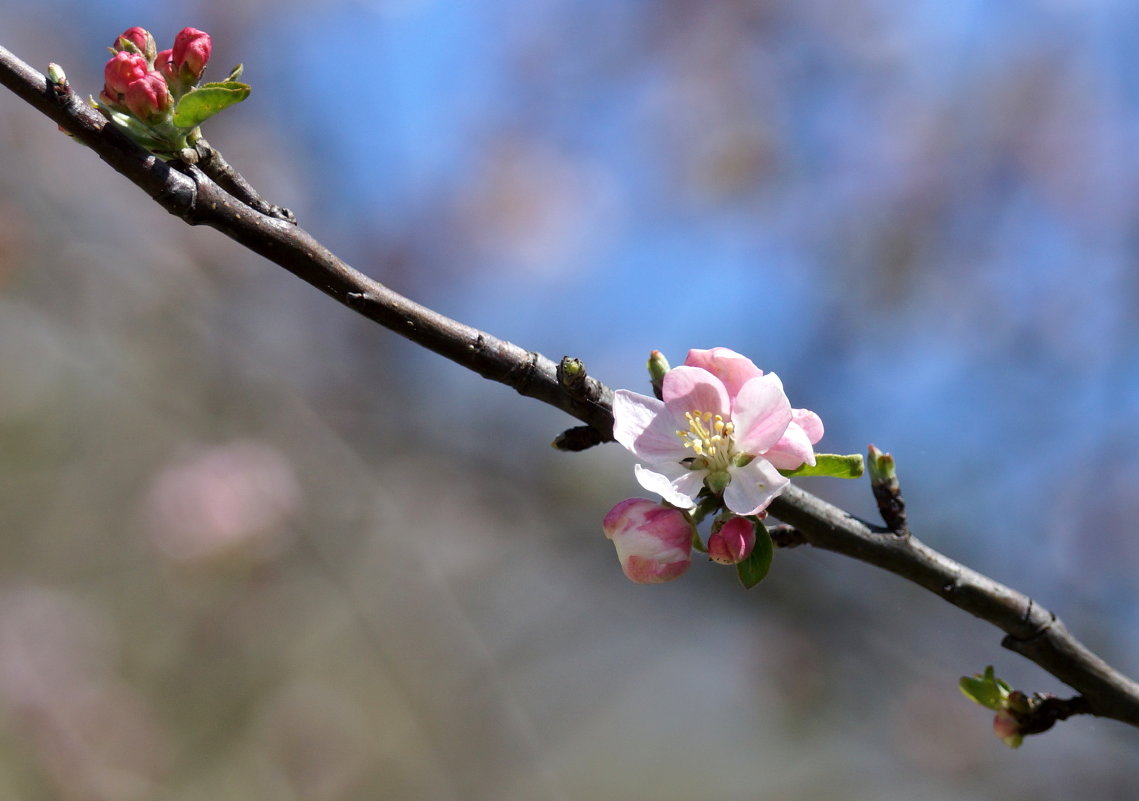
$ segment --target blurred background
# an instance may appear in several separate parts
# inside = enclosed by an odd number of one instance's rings
[[[1018,688],[1067,694],[1057,681],[999,646],[999,632],[888,574],[809,548],[778,553],[768,581],[744,593],[731,571],[698,561],[681,582],[647,588],[626,581],[599,524],[611,504],[638,493],[630,456],[612,445],[571,456],[547,445],[571,420],[385,332],[211,230],[187,228],[7,91],[0,95],[0,798],[93,801],[696,799],[1133,799],[1139,795],[1139,732],[1114,722],[1075,719],[1011,752],[992,737],[989,713],[963,699],[955,681],[990,664]],[[163,49],[185,25],[214,35],[211,78],[244,61],[252,98],[208,123],[206,135],[263,193],[354,266],[430,307],[549,356],[576,355],[606,384],[645,390],[644,358],[655,347],[679,364],[689,347],[731,346],[781,376],[794,404],[817,410],[828,426],[821,450],[856,453],[872,442],[897,456],[914,530],[934,547],[1037,598],[1124,673],[1139,675],[1139,493],[1139,156],[1139,7],[1119,0],[980,3],[894,0],[410,0],[194,3],[11,0],[0,7],[0,43],[39,69],[56,60],[82,95],[99,92],[107,46],[129,25],[150,28]],[[802,482],[852,512],[875,515],[867,483]]]

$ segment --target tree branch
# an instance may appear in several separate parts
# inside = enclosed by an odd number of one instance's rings
[[[1029,659],[1082,694],[1087,700],[1090,713],[1139,726],[1139,685],[1113,668],[1071,635],[1060,619],[1029,597],[991,579],[926,546],[914,536],[900,536],[859,519],[793,485],[771,503],[770,513],[794,527],[802,538],[815,547],[846,555],[896,574],[936,594],[952,604],[1006,632],[1001,645]]]
[[[481,375],[562,410],[593,428],[594,434],[570,438],[588,444],[612,439],[611,389],[563,361],[561,370],[549,359],[418,305],[347,265],[299,227],[284,219],[261,213],[224,190],[197,167],[164,162],[126,138],[67,87],[54,84],[0,46],[0,83],[34,106],[147,193],[166,210],[190,224],[211,226],[375,322]],[[772,503],[770,512],[793,528],[780,529],[780,545],[808,544],[854,558],[904,577],[1006,632],[1002,645],[1036,663],[1084,696],[1071,709],[1139,726],[1139,685],[1117,672],[1073,637],[1058,618],[1033,600],[930,549],[914,537],[868,524],[793,485]]]

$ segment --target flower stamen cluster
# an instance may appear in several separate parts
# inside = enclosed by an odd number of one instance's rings
[[[734,423],[725,420],[723,415],[696,410],[684,413],[688,424],[688,429],[679,429],[675,432],[686,448],[690,448],[698,458],[697,462],[703,467],[713,469],[722,469],[727,468],[735,454],[733,437],[735,429]]]

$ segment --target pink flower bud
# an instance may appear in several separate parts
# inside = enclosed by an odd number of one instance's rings
[[[176,81],[177,77],[177,70],[173,62],[172,49],[167,49],[156,54],[154,65],[154,69],[164,75],[167,79],[168,83]]]
[[[152,71],[128,85],[124,97],[124,103],[132,115],[145,122],[156,122],[166,115],[172,106],[172,101],[166,80],[160,73]]]
[[[994,732],[1002,742],[1013,748],[1019,747],[1023,741],[1023,736],[1021,732],[1019,723],[1009,710],[1001,709],[996,712],[993,723]]]
[[[115,39],[114,48],[117,51],[123,51],[121,40],[126,40],[135,45],[143,56],[148,59],[148,62],[153,59],[156,51],[156,45],[153,37],[146,29],[136,26],[126,30]]]
[[[119,51],[105,64],[105,95],[112,101],[120,101],[131,83],[147,75],[148,69],[146,59],[142,56],[124,51]]]
[[[679,509],[663,506],[650,500],[635,498],[621,501],[604,517],[603,526],[604,533],[615,545],[620,563],[627,578],[637,583],[662,583],[677,578],[686,571],[690,563],[694,529],[687,516]]]
[[[718,563],[728,565],[741,563],[750,555],[756,543],[755,527],[751,521],[742,517],[733,517],[712,533],[708,541],[708,551],[710,559]]]
[[[211,37],[206,33],[197,29],[186,27],[176,36],[172,52],[172,58],[174,66],[190,84],[196,82],[201,75],[210,56],[212,47]]]

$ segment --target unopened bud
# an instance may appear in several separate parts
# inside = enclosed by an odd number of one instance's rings
[[[1006,745],[1012,748],[1017,748],[1023,743],[1023,737],[1018,720],[1009,710],[1001,709],[996,712],[993,722],[994,733]]]
[[[53,63],[49,63],[47,71],[47,76],[50,82],[56,86],[67,87],[68,83],[64,70],[59,64]]]
[[[174,65],[173,58],[173,49],[167,49],[157,53],[154,62],[154,69],[162,74],[167,78],[168,82],[174,83],[177,79],[177,70]]]
[[[871,443],[868,448],[868,456],[867,465],[870,478],[874,484],[888,484],[892,481],[895,485],[897,481],[895,461],[891,454],[883,452]]]
[[[121,102],[129,85],[147,75],[148,71],[148,66],[145,58],[139,54],[121,51],[116,53],[107,62],[104,69],[105,83],[104,96],[114,102]]]
[[[645,584],[666,582],[675,579],[685,572],[690,565],[694,527],[686,514],[680,510],[645,499],[635,498],[625,500],[615,505],[605,517],[603,523],[604,534],[614,543],[625,576],[634,582]]]
[[[707,544],[709,558],[718,563],[727,565],[740,563],[750,556],[756,542],[755,525],[745,517],[733,517],[721,525],[714,527]]]
[[[662,384],[664,376],[669,370],[670,366],[665,356],[658,350],[653,350],[647,362],[647,367],[650,377],[651,383],[655,396],[660,400],[662,396]]]
[[[166,116],[172,107],[172,101],[166,80],[160,73],[152,71],[128,85],[124,97],[124,102],[127,108],[135,117],[144,122],[151,123],[158,122]]]
[[[149,64],[153,63],[156,53],[156,44],[152,35],[144,28],[136,26],[128,29],[117,37],[113,49],[117,51],[134,52],[143,56]]]
[[[908,534],[908,526],[904,500],[901,494],[894,458],[871,444],[868,448],[867,467],[871,481],[872,491],[884,522],[891,531],[901,536]]]
[[[208,33],[194,28],[186,27],[176,36],[172,52],[172,61],[182,78],[192,85],[200,78],[210,57],[212,46],[211,38]]]

